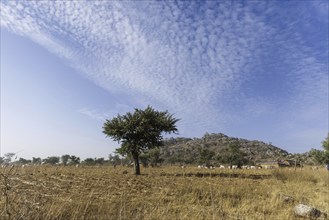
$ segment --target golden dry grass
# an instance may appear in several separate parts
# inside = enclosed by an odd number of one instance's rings
[[[10,168],[0,169],[1,177],[0,219],[125,219],[247,219],[274,219],[296,219],[292,210],[293,206],[298,203],[308,204],[329,213],[329,173],[324,169],[313,171],[307,168],[294,170],[219,170],[221,169],[207,170],[190,167],[183,169],[176,167],[148,168],[142,170],[142,176],[131,175],[131,168],[121,167],[41,167]],[[294,202],[284,203],[279,195],[289,195],[295,198]],[[123,175],[124,170],[130,171]]]

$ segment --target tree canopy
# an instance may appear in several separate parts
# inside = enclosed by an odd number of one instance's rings
[[[210,160],[215,156],[215,152],[212,151],[207,148],[200,148],[202,147],[198,148],[199,153],[199,157],[198,160],[199,164],[204,164],[202,165],[210,166]]]
[[[237,142],[229,144],[227,151],[224,153],[225,157],[225,162],[229,164],[230,166],[235,165],[236,165],[240,168],[243,164],[247,163],[247,161],[245,157],[246,155],[240,148],[240,144]]]
[[[324,149],[324,150],[329,151],[329,132],[326,138],[322,143],[322,145]]]
[[[60,158],[56,156],[50,156],[50,157],[43,159],[44,164],[48,164],[53,165],[58,164],[60,160]]]
[[[173,115],[168,113],[168,111],[155,111],[152,107],[148,106],[145,110],[137,109],[132,113],[129,112],[124,115],[119,115],[105,122],[103,128],[103,133],[108,137],[112,138],[112,139],[121,143],[121,147],[117,149],[117,152],[123,155],[128,155],[133,156],[136,176],[140,174],[139,163],[139,156],[142,152],[146,152],[150,149],[162,146],[163,133],[177,133],[178,131],[176,124],[179,120],[173,117]]]

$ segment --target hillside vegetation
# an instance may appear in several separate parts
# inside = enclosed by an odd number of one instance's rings
[[[164,145],[161,149],[161,157],[165,163],[176,163],[178,162],[188,164],[195,164],[199,162],[198,160],[202,149],[206,149],[212,155],[210,161],[215,164],[221,162],[221,158],[225,153],[227,151],[230,144],[237,144],[240,148],[243,153],[246,160],[248,164],[253,164],[264,161],[270,161],[287,158],[290,154],[288,152],[273,145],[265,143],[261,141],[253,140],[248,140],[239,138],[231,137],[221,133],[216,134],[206,134],[201,138],[172,138],[164,140]]]

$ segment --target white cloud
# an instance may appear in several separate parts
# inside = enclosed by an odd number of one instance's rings
[[[118,103],[113,105],[111,110],[109,111],[99,112],[101,111],[92,108],[84,107],[77,110],[78,112],[91,118],[91,119],[95,119],[103,122],[107,119],[113,118],[113,117],[117,116],[118,113],[123,114],[127,112],[130,112],[134,109],[130,106],[125,104]]]
[[[240,104],[248,113],[257,111],[256,117],[273,111],[273,106],[276,106],[275,111],[288,112],[296,108],[316,102],[315,105],[324,106],[320,103],[328,97],[328,93],[323,91],[327,86],[328,76],[326,72],[328,64],[316,59],[311,48],[307,46],[295,27],[295,16],[289,17],[287,10],[283,11],[273,3],[254,4],[250,3],[244,5],[236,2],[185,2],[128,2],[106,1],[89,2],[79,1],[34,1],[18,2],[10,1],[6,3],[1,2],[1,25],[15,33],[28,37],[67,60],[93,82],[111,91],[123,91],[143,97],[143,102],[154,103],[160,108],[168,109],[182,119],[183,131],[192,128],[201,132],[207,130],[218,130],[235,118],[241,119],[238,114],[242,110],[234,108]],[[258,91],[246,83],[267,78],[268,64],[276,70],[280,70],[282,63],[289,68],[282,75],[286,83],[278,85],[287,92],[285,101],[278,101],[260,93],[256,97],[250,97],[249,91]],[[83,107],[80,112],[93,118],[103,120],[105,114]],[[272,58],[268,51],[273,51],[276,55]],[[314,101],[315,96],[319,97],[321,101]],[[280,22],[287,22],[281,27]],[[277,107],[278,103],[283,107]]]
[[[102,121],[104,121],[108,118],[106,116],[111,114],[102,113],[104,114],[100,113],[99,113],[92,109],[86,108],[80,108],[82,109],[78,109],[78,112],[82,114],[86,115],[91,118],[94,119]]]

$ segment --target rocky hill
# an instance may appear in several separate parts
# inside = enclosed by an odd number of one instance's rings
[[[286,158],[289,155],[288,152],[270,144],[265,143],[261,141],[253,140],[248,140],[239,138],[231,137],[221,133],[216,134],[206,134],[201,138],[172,138],[164,140],[164,147],[161,148],[161,156],[164,162],[171,163],[197,163],[197,159],[200,154],[200,149],[206,149],[214,154],[212,161],[216,164],[216,158],[219,158],[222,153],[225,152],[230,144],[236,143],[240,146],[240,150],[245,153],[246,159],[251,163],[255,163],[263,161],[282,159]]]

